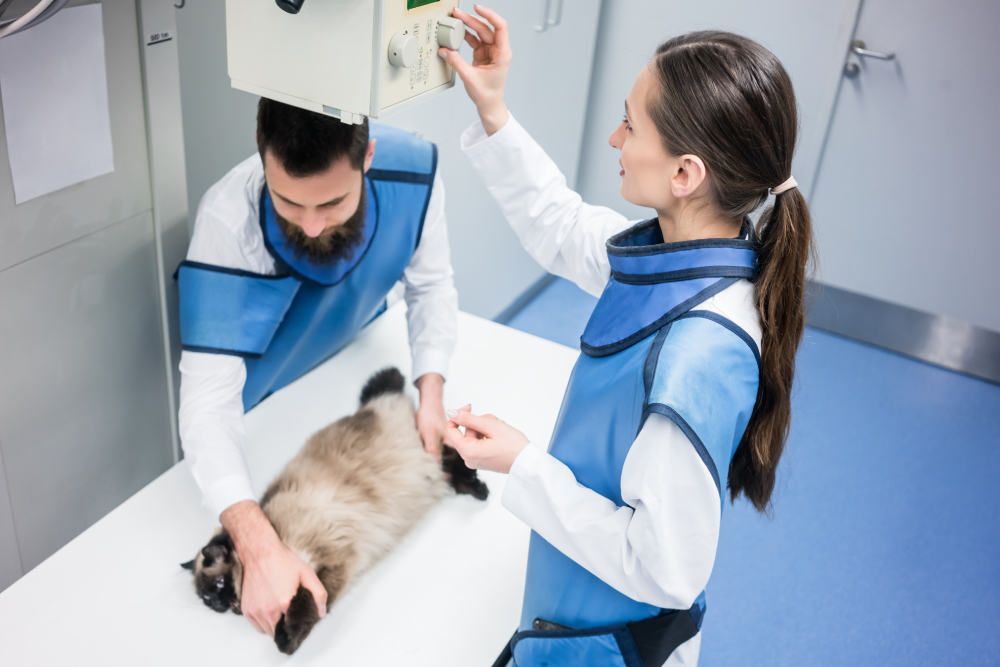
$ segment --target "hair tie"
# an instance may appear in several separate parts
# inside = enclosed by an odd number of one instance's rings
[[[793,176],[790,176],[786,181],[775,187],[770,189],[770,194],[775,195],[779,195],[786,191],[797,187],[797,183]]]

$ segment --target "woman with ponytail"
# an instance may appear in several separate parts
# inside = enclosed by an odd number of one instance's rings
[[[767,512],[788,430],[795,355],[804,327],[803,292],[812,239],[808,208],[790,173],[798,121],[791,79],[774,55],[750,39],[723,32],[696,32],[661,43],[625,99],[625,117],[609,141],[621,154],[621,193],[627,201],[656,210],[657,217],[637,224],[606,208],[587,205],[569,189],[557,167],[508,112],[502,96],[511,54],[506,24],[495,12],[476,6],[481,18],[456,10],[475,54],[471,65],[447,48],[439,53],[460,75],[482,119],[462,135],[462,146],[526,248],[546,269],[601,297],[581,338],[581,349],[548,450],[530,443],[522,433],[491,415],[473,415],[470,406],[450,413],[446,439],[472,467],[509,473],[501,503],[532,528],[521,624],[497,663],[530,666],[622,665],[636,667],[697,664],[706,601],[704,591],[715,559],[723,501],[744,495],[760,512]],[[772,194],[775,199],[754,228],[749,218]]]

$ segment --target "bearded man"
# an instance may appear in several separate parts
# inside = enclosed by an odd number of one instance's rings
[[[205,194],[199,207],[187,258],[178,270],[182,337],[180,431],[185,457],[209,507],[220,519],[243,566],[242,612],[258,630],[271,634],[301,584],[311,591],[323,616],[327,594],[310,567],[284,546],[257,504],[243,453],[243,415],[260,401],[323,362],[350,342],[358,331],[386,308],[387,298],[398,281],[403,282],[415,382],[421,398],[416,423],[426,450],[433,454],[446,425],[441,392],[456,338],[457,308],[444,210],[444,187],[437,173],[437,147],[408,133],[386,126],[346,125],[334,118],[263,98],[258,105],[257,132],[258,153],[236,166]]]

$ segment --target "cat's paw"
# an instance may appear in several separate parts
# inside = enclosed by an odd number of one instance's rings
[[[312,628],[319,619],[314,597],[308,590],[300,586],[284,615],[279,620],[275,628],[274,639],[278,649],[283,653],[290,655],[294,653],[309,634]]]
[[[274,640],[280,652],[290,655],[293,654],[301,642],[294,643],[287,631],[285,624],[285,618],[283,615],[279,620],[275,627]]]
[[[472,495],[475,498],[482,501],[487,499],[489,494],[489,490],[485,483],[476,477],[473,478],[456,480],[454,486],[456,493]]]
[[[445,445],[442,449],[442,467],[449,482],[457,494],[465,494],[470,495],[479,500],[486,500],[489,494],[489,490],[485,483],[479,479],[477,471],[469,468],[456,450]]]

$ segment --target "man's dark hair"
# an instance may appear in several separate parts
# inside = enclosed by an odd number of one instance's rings
[[[288,174],[299,179],[325,172],[334,162],[346,156],[354,169],[362,170],[369,137],[367,117],[360,125],[345,124],[334,118],[262,97],[258,103],[257,126],[257,142],[262,161],[268,150]]]

